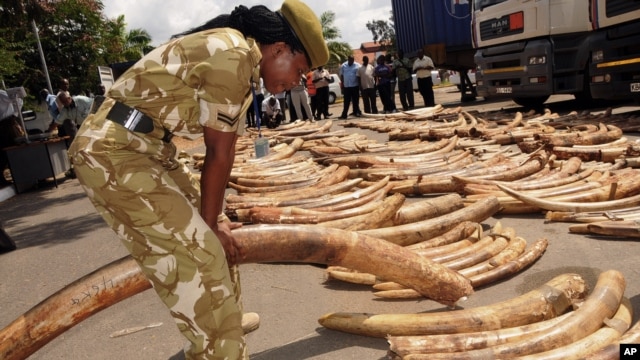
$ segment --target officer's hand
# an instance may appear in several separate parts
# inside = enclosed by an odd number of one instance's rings
[[[224,249],[226,258],[229,266],[236,265],[245,255],[245,249],[241,245],[234,237],[231,230],[241,227],[241,223],[225,221],[217,223],[217,229],[214,230]]]

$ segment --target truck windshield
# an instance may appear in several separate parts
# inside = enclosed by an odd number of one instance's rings
[[[496,4],[504,2],[509,0],[474,0],[473,2],[474,6],[474,10],[482,10],[487,7],[489,7]]]

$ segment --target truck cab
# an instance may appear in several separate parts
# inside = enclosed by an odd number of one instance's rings
[[[476,83],[478,95],[485,97],[510,97],[518,104],[526,106],[540,106],[551,94],[573,94],[578,100],[589,100],[595,97],[611,97],[612,94],[594,90],[595,71],[598,67],[596,63],[602,59],[592,57],[601,48],[616,34],[620,40],[619,48],[636,48],[626,53],[640,54],[629,36],[635,34],[637,40],[640,12],[640,2],[619,0],[474,0],[472,8],[472,40],[476,50],[474,58],[477,67]],[[613,9],[617,9],[618,19],[605,15]],[[628,90],[626,96],[634,96]],[[635,77],[637,73],[626,77]]]

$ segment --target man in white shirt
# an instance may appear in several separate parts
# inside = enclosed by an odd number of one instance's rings
[[[283,123],[284,122],[286,122],[286,115],[285,111],[287,108],[286,99],[287,95],[287,91],[283,91],[275,94],[275,97],[280,104],[281,114]]]
[[[357,75],[359,79],[361,93],[362,95],[363,105],[365,113],[376,114],[378,113],[376,101],[376,91],[375,70],[374,66],[370,64],[368,56],[363,56],[363,64],[358,70]]]
[[[317,103],[317,114],[315,114],[315,119],[320,120],[322,115],[326,119],[332,116],[332,113],[328,113],[329,105],[329,84],[334,81],[329,72],[321,66],[313,72],[312,81],[316,89]]]
[[[280,102],[275,98],[276,97],[272,95],[265,99],[262,103],[262,119],[266,124],[268,128],[273,129],[278,127],[283,119],[282,111],[280,106]]]
[[[413,70],[416,74],[419,91],[423,98],[426,107],[430,107],[435,106],[435,102],[433,88],[433,82],[431,76],[431,72],[434,68],[434,64],[431,58],[425,55],[423,49],[418,49],[418,58],[414,61]]]

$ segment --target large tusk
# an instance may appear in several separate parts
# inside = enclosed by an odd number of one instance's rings
[[[570,307],[573,300],[583,298],[587,292],[587,286],[583,278],[576,274],[564,274],[556,277],[541,287],[518,297],[505,301],[486,306],[463,310],[434,313],[399,314],[383,314],[335,313],[326,314],[318,320],[321,325],[330,329],[361,335],[383,338],[387,336],[457,333],[491,330],[528,324],[556,317]]]
[[[612,319],[604,319],[604,326],[591,334],[577,341],[573,342],[568,345],[551,350],[522,357],[518,360],[535,360],[539,359],[552,360],[574,360],[583,359],[585,356],[597,351],[615,341],[628,329],[632,322],[633,318],[633,311],[631,303],[628,298],[623,298],[617,312]]]
[[[423,355],[418,354],[407,356],[406,359],[455,360],[510,358],[543,352],[570,344],[582,339],[598,330],[606,320],[615,314],[620,306],[625,287],[625,281],[623,275],[619,272],[612,269],[601,274],[593,291],[579,308],[574,311],[575,314],[546,333],[538,334],[516,342],[498,345],[493,347],[460,353],[442,353]]]
[[[466,207],[442,216],[414,223],[378,229],[366,230],[360,232],[363,234],[383,239],[403,246],[410,245],[423,240],[430,239],[444,233],[463,221],[482,222],[498,211],[500,206],[498,200],[494,197],[487,197],[476,202]]]
[[[473,287],[477,288],[507,277],[520,271],[531,264],[542,256],[548,245],[548,239],[539,239],[526,251],[514,257],[514,253],[518,248],[510,249],[509,253],[506,253],[503,258],[497,257],[495,264],[492,259],[486,264],[476,271],[475,267],[459,270],[458,273],[469,278]],[[387,298],[394,298],[413,299],[422,297],[419,293],[412,289],[407,289],[392,283],[379,283],[374,286],[374,288],[382,290],[374,293],[375,296]],[[526,245],[519,242],[518,247]],[[501,264],[497,261],[503,261]]]
[[[523,341],[533,337],[552,332],[554,328],[560,326],[574,316],[576,312],[570,312],[556,318],[519,327],[491,331],[461,334],[389,337],[390,350],[394,353],[408,359],[428,359],[428,356],[419,354],[463,352]],[[592,334],[567,346],[561,347],[548,351],[517,358],[524,360],[544,359],[549,360],[564,360],[581,359],[597,351],[618,339],[630,325],[633,315],[632,306],[628,298],[623,298],[617,312],[612,320],[606,319],[604,326]],[[452,359],[457,355],[451,354]]]
[[[316,226],[252,225],[233,230],[234,237],[248,248],[247,255],[243,262],[291,261],[337,265],[378,276],[385,279],[398,282],[419,292],[429,298],[442,303],[451,304],[473,292],[468,280],[455,272],[418,255],[412,251],[388,242],[358,233]],[[296,239],[304,239],[304,241],[291,241]]]
[[[595,352],[584,357],[585,360],[616,360],[620,359],[620,344],[640,344],[640,321],[637,321],[634,326],[624,333],[619,339]]]
[[[127,256],[109,264],[73,282],[41,302],[0,331],[0,359],[7,360],[20,360],[26,358],[64,332],[90,316],[116,303],[143,291],[151,288],[151,284],[142,273],[139,267],[131,257]]]
[[[372,229],[379,227],[384,223],[392,220],[396,213],[401,207],[405,200],[405,196],[401,194],[393,194],[395,195],[388,196],[378,208],[370,213],[334,220],[318,223],[319,226],[332,228],[343,229],[353,231]]]
[[[402,357],[411,354],[421,354],[455,352],[461,352],[480,349],[518,340],[523,339],[534,334],[548,331],[555,326],[556,326],[573,314],[570,312],[547,320],[525,325],[500,329],[496,330],[476,332],[451,334],[425,335],[403,336],[390,336],[386,339],[390,345],[390,351],[397,355]]]
[[[506,193],[521,201],[545,210],[557,211],[574,212],[604,211],[640,205],[640,195],[636,195],[625,198],[615,200],[594,202],[584,202],[580,203],[576,202],[550,201],[526,195],[521,192],[515,191],[505,186],[497,184],[497,186]]]

